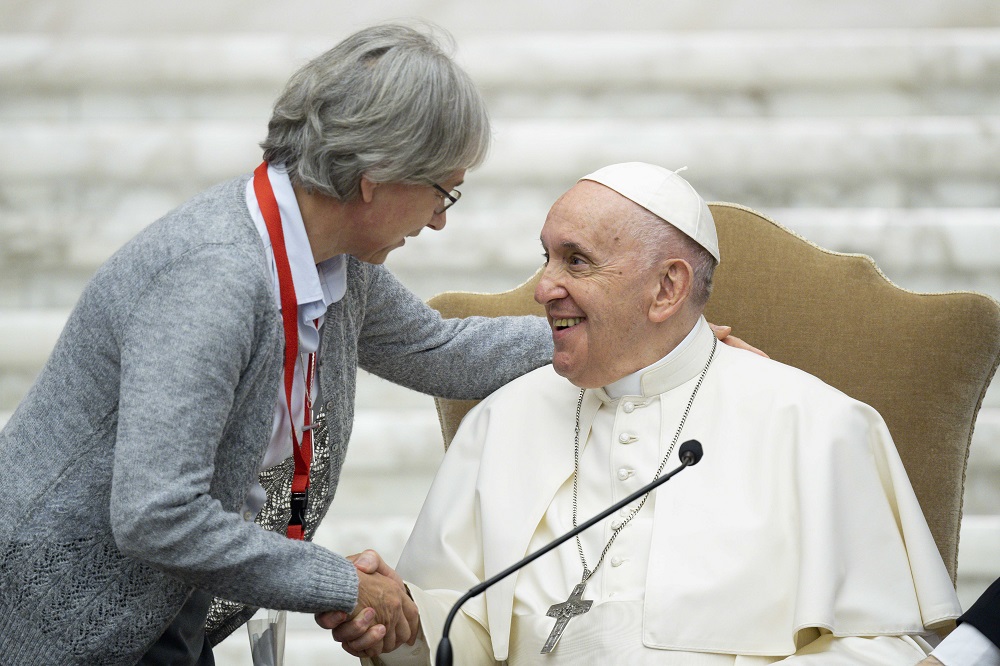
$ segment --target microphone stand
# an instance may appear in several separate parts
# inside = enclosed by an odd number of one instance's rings
[[[452,666],[452,651],[449,636],[451,625],[461,606],[470,599],[480,594],[493,585],[597,523],[661,485],[687,467],[697,464],[702,456],[702,445],[695,440],[689,440],[683,443],[679,451],[680,465],[665,475],[660,477],[583,523],[513,565],[473,587],[457,600],[449,612],[443,628],[442,637],[436,652],[435,666]]]

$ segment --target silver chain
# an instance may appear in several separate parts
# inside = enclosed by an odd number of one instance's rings
[[[582,581],[586,582],[597,571],[617,536],[623,530],[645,505],[650,493],[648,491],[639,503],[613,532],[602,552],[594,568],[590,570],[584,555],[579,535],[575,536],[579,556],[584,569]],[[718,341],[713,337],[713,347],[709,358],[704,367],[688,401],[686,408],[668,450],[651,481],[657,480],[665,467],[672,452],[678,441],[693,404],[709,368],[714,358]],[[574,466],[572,509],[573,528],[577,528],[578,514],[578,491],[581,415],[582,406],[585,389],[581,389],[576,409],[575,425]]]

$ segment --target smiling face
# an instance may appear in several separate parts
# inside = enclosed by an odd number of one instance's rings
[[[430,184],[374,183],[363,178],[360,198],[365,206],[365,216],[354,243],[356,247],[349,253],[367,263],[382,264],[392,250],[404,246],[406,237],[415,237],[426,227],[435,230],[444,229],[447,213],[434,214],[443,204],[444,195]],[[438,185],[449,191],[459,186],[464,180],[465,170],[458,170]]]
[[[544,306],[552,329],[554,345],[553,364],[556,372],[581,388],[593,388],[606,385],[653,363],[664,355],[654,342],[657,323],[651,315],[660,291],[659,272],[649,269],[649,258],[637,236],[629,231],[629,222],[635,214],[636,205],[607,188],[591,181],[582,181],[561,197],[550,210],[540,236],[547,261],[535,292],[535,300]]]

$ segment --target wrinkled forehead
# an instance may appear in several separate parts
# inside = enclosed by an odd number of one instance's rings
[[[548,217],[574,218],[593,222],[608,221],[617,221],[624,224],[638,212],[644,210],[639,205],[603,184],[592,181],[580,181],[559,197],[550,209]]]
[[[591,181],[580,181],[561,196],[550,209],[541,232],[542,245],[548,248],[553,244],[573,243],[589,247],[619,245],[625,237],[631,237],[636,216],[645,213],[642,207],[604,185]]]

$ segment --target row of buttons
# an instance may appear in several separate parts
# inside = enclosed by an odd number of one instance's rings
[[[622,410],[627,414],[633,413],[638,408],[644,407],[649,403],[643,402],[624,401],[621,406]],[[623,445],[628,445],[638,440],[638,437],[631,433],[624,432],[618,435],[618,442]],[[614,518],[610,524],[613,531],[621,527],[628,512],[627,509],[622,509],[619,513],[619,517]],[[620,481],[626,481],[635,474],[635,470],[623,467],[618,469],[617,476]],[[609,562],[611,566],[616,568],[622,566],[628,559],[617,555],[610,558]]]
[[[629,414],[638,408],[644,407],[649,403],[643,402],[638,402],[627,401],[622,404],[622,408],[625,413]],[[638,438],[630,433],[624,432],[619,435],[618,439],[619,443],[626,445],[635,442]],[[628,477],[620,477],[623,480]]]

